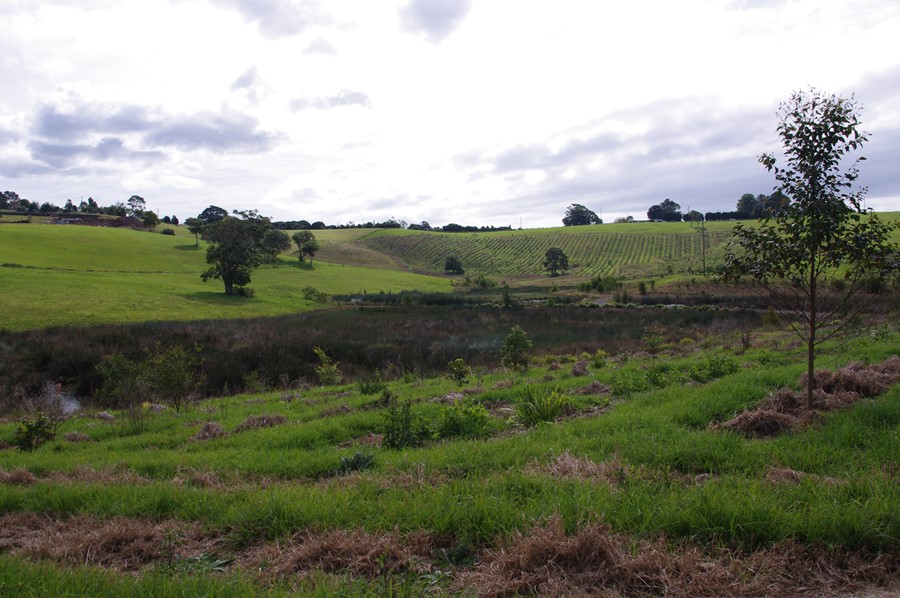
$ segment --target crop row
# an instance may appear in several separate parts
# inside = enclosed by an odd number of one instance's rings
[[[645,271],[660,263],[672,265],[675,270],[685,270],[689,267],[699,267],[701,258],[701,236],[695,231],[686,233],[668,234],[647,234],[601,233],[499,236],[495,235],[422,233],[415,235],[386,235],[367,238],[362,242],[365,246],[400,259],[414,269],[427,272],[441,272],[447,257],[456,255],[462,262],[465,269],[493,275],[542,274],[544,254],[549,247],[560,247],[568,255],[571,274],[585,276],[621,274],[626,266],[637,267]],[[712,255],[721,255],[721,249],[730,235],[724,231],[707,235],[707,252]]]

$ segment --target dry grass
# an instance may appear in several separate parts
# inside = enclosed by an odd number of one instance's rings
[[[34,484],[37,480],[35,476],[29,471],[23,468],[19,468],[10,472],[0,470],[0,484],[22,486],[26,486]]]
[[[582,376],[586,376],[589,374],[588,365],[586,361],[579,361],[573,364],[572,371],[572,375],[578,377]]]
[[[840,482],[835,478],[811,474],[787,468],[770,467],[765,474],[766,480],[772,483],[779,484],[799,484],[805,479],[809,478],[821,481],[831,485],[835,485]]]
[[[268,427],[272,427],[286,423],[288,419],[284,416],[279,414],[265,414],[263,415],[257,415],[249,417],[235,427],[234,432],[237,433],[252,429]]]
[[[820,596],[841,594],[874,586],[897,587],[900,564],[896,556],[851,553],[840,549],[811,549],[790,541],[746,555],[723,550],[710,551],[685,543],[675,547],[668,546],[663,540],[638,542],[610,532],[605,526],[591,526],[571,536],[565,536],[561,520],[557,518],[527,534],[518,534],[504,547],[488,551],[474,568],[458,573],[455,582],[456,590],[470,589],[483,596],[543,595],[552,596]]]
[[[217,422],[206,422],[197,434],[193,438],[194,440],[201,441],[220,437],[225,435],[226,433],[222,425]]]
[[[383,442],[383,435],[372,432],[343,442],[338,445],[341,448],[345,448],[353,446],[381,446]]]
[[[878,396],[900,380],[900,357],[895,356],[881,363],[868,366],[854,363],[834,371],[817,371],[814,376],[816,387],[813,392],[813,411],[807,409],[806,376],[801,379],[802,390],[780,389],[761,402],[756,409],[743,412],[730,420],[710,425],[711,429],[727,429],[736,431],[748,437],[769,437],[803,428],[815,420],[819,413],[836,411],[852,405],[863,399]]]
[[[86,434],[75,431],[65,434],[64,439],[69,442],[75,443],[86,442],[92,442],[93,438]]]
[[[695,478],[687,474],[681,474],[674,472],[664,472],[652,469],[643,464],[636,466],[625,463],[617,456],[610,460],[597,463],[589,459],[576,457],[566,451],[544,466],[535,462],[526,467],[526,471],[561,479],[593,480],[604,483],[614,488],[625,481],[635,479],[672,482],[676,482],[688,485],[696,482]]]
[[[157,522],[120,517],[104,520],[83,516],[74,517],[68,520],[57,520],[31,513],[14,513],[0,516],[0,552],[7,552],[32,559],[47,559],[74,565],[94,565],[120,570],[140,570],[163,559],[174,557],[173,550],[180,556],[195,556],[212,553],[222,544],[222,540],[209,536],[196,525],[180,522]]]
[[[590,384],[575,391],[574,392],[581,395],[603,395],[611,393],[609,387],[595,380]]]
[[[296,535],[284,544],[269,544],[250,552],[242,561],[257,569],[260,563],[268,563],[267,572],[282,577],[296,575],[305,576],[317,572],[337,572],[372,578],[382,575],[408,572],[425,573],[431,570],[430,556],[435,545],[430,536],[422,532],[405,538],[393,533],[370,534],[362,530],[335,530],[318,533],[304,532]]]

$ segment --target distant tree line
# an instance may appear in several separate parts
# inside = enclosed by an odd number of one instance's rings
[[[130,216],[140,219],[147,227],[152,229],[161,222],[168,224],[179,225],[179,218],[174,215],[160,218],[154,212],[146,210],[146,201],[138,195],[132,195],[126,202],[115,202],[106,206],[101,206],[91,196],[76,205],[70,198],[62,207],[50,202],[39,203],[20,197],[15,191],[7,191],[0,192],[0,209],[13,211],[20,214],[31,215],[53,215],[62,214],[70,216],[81,215],[91,215]]]

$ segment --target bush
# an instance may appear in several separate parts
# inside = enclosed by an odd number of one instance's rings
[[[169,228],[165,228],[160,231],[163,235],[171,236],[175,236],[175,234],[176,234],[174,230]]]
[[[561,394],[558,388],[548,393],[544,394],[532,387],[526,387],[526,396],[516,408],[516,420],[529,428],[543,422],[551,422],[570,409],[570,403],[567,397]]]
[[[356,451],[352,457],[340,457],[340,466],[336,472],[340,474],[347,474],[356,471],[365,470],[374,467],[375,463],[375,458],[373,454]]]
[[[594,354],[590,359],[591,365],[594,369],[602,369],[606,365],[608,356],[607,352],[601,349],[597,349]]]
[[[489,421],[490,415],[483,405],[475,402],[470,398],[455,402],[442,411],[437,428],[437,437],[444,438],[462,437],[467,438],[478,438],[486,435],[489,430]]]
[[[519,325],[515,325],[504,339],[501,346],[501,364],[506,368],[515,372],[524,372],[528,370],[528,361],[527,350],[534,346],[532,341],[527,338],[527,334]]]
[[[52,420],[44,414],[40,412],[32,420],[24,419],[16,429],[13,438],[13,444],[21,450],[30,452],[46,442],[55,439],[57,432],[58,422]]]
[[[460,387],[469,381],[469,377],[472,373],[471,369],[462,358],[458,358],[448,363],[448,377],[456,383],[457,387]]]

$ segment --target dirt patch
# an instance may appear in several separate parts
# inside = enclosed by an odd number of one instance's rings
[[[736,431],[748,437],[769,437],[803,428],[816,420],[820,413],[836,411],[852,405],[866,398],[878,396],[900,380],[900,357],[893,357],[883,362],[869,366],[854,363],[834,371],[818,371],[814,376],[816,387],[813,392],[813,411],[807,409],[806,376],[801,379],[801,390],[780,389],[761,402],[757,408],[746,411],[725,422],[711,424],[711,429],[726,429]]]
[[[744,554],[723,550],[713,551],[685,543],[672,547],[662,541],[635,540],[612,533],[606,526],[591,526],[571,536],[565,536],[561,520],[556,518],[526,534],[516,534],[506,546],[487,552],[476,566],[457,575],[454,584],[456,590],[470,589],[483,596],[541,595],[566,596],[817,596],[843,594],[866,587],[879,586],[897,587],[900,564],[896,556],[874,556],[834,549],[809,549],[793,542],[787,542],[756,552]]]
[[[221,424],[217,422],[206,422],[197,434],[192,438],[197,441],[202,441],[220,437],[226,435],[226,432]]]
[[[573,365],[572,370],[572,375],[578,377],[583,376],[587,376],[589,373],[588,366],[586,361],[578,361]]]
[[[257,415],[249,417],[235,427],[234,432],[239,433],[247,430],[259,428],[272,427],[286,423],[288,419],[284,416],[279,414],[266,414],[264,415]]]

